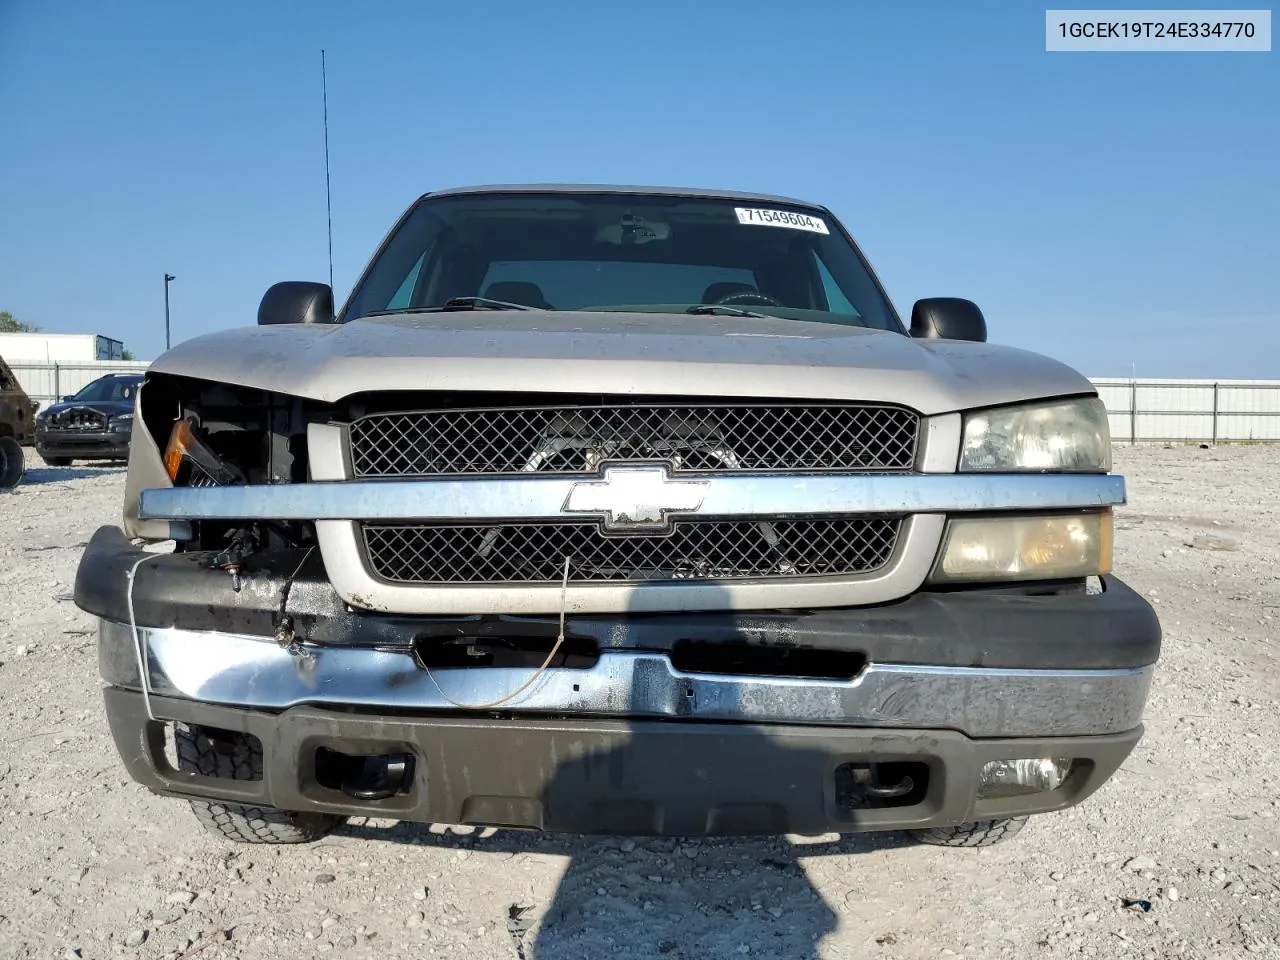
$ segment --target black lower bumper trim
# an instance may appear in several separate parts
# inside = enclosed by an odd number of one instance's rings
[[[82,459],[106,459],[123,460],[128,458],[129,452],[130,434],[110,432],[94,433],[72,433],[67,434],[47,433],[37,434],[34,445],[37,453],[42,457]]]
[[[163,724],[148,719],[140,693],[108,687],[105,696],[110,729],[131,776],[158,794],[333,814],[579,833],[684,836],[839,833],[934,827],[1056,810],[1081,802],[1111,776],[1139,741],[1143,729],[1099,737],[975,740],[950,731],[601,720],[521,720],[480,717],[374,716],[304,707],[273,714],[153,697],[157,715],[186,723],[251,734],[263,745],[262,779],[240,782],[176,770],[165,757]],[[412,757],[412,771],[402,789],[390,796],[365,801],[320,781],[315,758],[331,749],[346,754]],[[977,799],[979,770],[988,761],[1021,757],[1073,758],[1077,766],[1057,790],[1020,797]],[[857,805],[847,783],[849,769],[911,770],[912,793],[886,802]]]
[[[608,649],[672,650],[678,644],[740,643],[759,646],[854,652],[873,662],[1035,669],[1111,669],[1141,667],[1157,662],[1161,643],[1160,625],[1150,604],[1116,578],[1105,577],[1105,593],[1022,593],[1005,588],[917,593],[898,602],[872,607],[809,610],[570,616],[566,633]],[[288,578],[296,572],[305,551],[274,551],[253,555],[244,564],[239,591],[229,573],[210,567],[211,553],[148,555],[132,545],[117,527],[100,528],[81,557],[74,598],[82,610],[107,620],[130,622],[126,592],[129,569],[146,556],[135,577],[134,604],[138,625],[270,636],[274,633]],[[333,591],[318,553],[313,553],[288,592],[288,613],[299,636],[319,644],[409,647],[436,637],[554,638],[558,628],[555,616],[406,616],[353,610]]]

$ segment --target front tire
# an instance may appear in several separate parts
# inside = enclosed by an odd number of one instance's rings
[[[270,844],[290,844],[314,842],[324,837],[346,819],[335,815],[283,811],[272,808],[193,800],[189,803],[196,817],[207,831],[221,838],[243,843]],[[179,769],[206,775],[242,780],[261,780],[263,760],[261,748],[256,739],[243,734],[219,731],[216,739],[205,728],[176,725],[175,734]]]
[[[928,844],[951,847],[987,847],[1011,839],[1021,831],[1029,818],[1023,817],[977,821],[953,826],[909,831],[912,836],[919,841]]]
[[[25,473],[25,457],[20,445],[12,436],[0,436],[0,489],[9,489],[16,488],[22,480]]]

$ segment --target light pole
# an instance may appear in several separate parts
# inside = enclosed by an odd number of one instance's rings
[[[166,273],[164,275],[165,309],[166,351],[170,346],[170,317],[169,294],[169,283],[174,280],[176,276]]]

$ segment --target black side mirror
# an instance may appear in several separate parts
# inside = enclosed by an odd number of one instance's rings
[[[70,402],[74,400],[74,395],[68,395],[61,398],[61,402]]]
[[[911,317],[910,334],[913,338],[926,339],[947,339],[985,342],[987,338],[985,318],[976,304],[969,300],[957,298],[928,298],[917,301],[914,305]]]
[[[257,322],[261,325],[305,323],[334,323],[334,306],[332,290],[327,284],[307,281],[287,281],[272,285],[264,295],[259,306]]]

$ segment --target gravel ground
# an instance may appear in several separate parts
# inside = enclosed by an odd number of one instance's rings
[[[0,849],[7,882],[0,886],[0,957],[396,958],[450,956],[537,960],[621,955],[676,958],[763,957],[1280,957],[1280,669],[1272,651],[1280,598],[1280,447],[1200,448],[1117,448],[1117,470],[1129,476],[1130,504],[1118,514],[1117,572],[1159,605],[1166,645],[1147,712],[1147,735],[1117,777],[1080,808],[1034,819],[1018,840],[982,851],[914,846],[895,834],[823,842],[797,838],[700,843],[587,839],[358,821],[313,847],[257,848],[228,844],[204,834],[182,802],[153,796],[127,778],[111,743],[100,704],[92,622],[69,601],[80,548],[98,524],[117,522],[124,472],[115,468],[49,469],[32,455],[27,481],[14,494],[0,494],[0,610]],[[1122,897],[1148,900],[1149,913],[1122,909]]]

